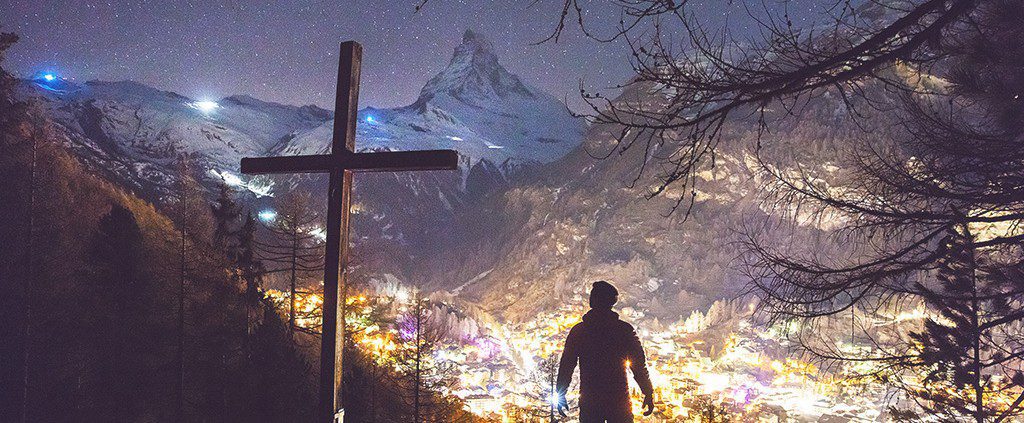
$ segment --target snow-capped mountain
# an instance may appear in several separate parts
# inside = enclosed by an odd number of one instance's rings
[[[193,99],[133,82],[92,82],[77,84],[66,81],[35,80],[22,83],[23,95],[39,97],[58,127],[85,162],[115,182],[122,183],[149,198],[160,198],[175,178],[174,161],[183,154],[192,158],[205,174],[247,188],[258,196],[273,195],[272,189],[261,180],[237,175],[241,157],[324,153],[330,143],[333,124],[332,113],[314,106],[297,107],[267,102],[243,95],[211,100]],[[357,129],[357,148],[361,150],[409,150],[447,148],[458,150],[464,160],[458,189],[488,190],[524,166],[555,161],[579,145],[585,122],[572,116],[558,99],[524,83],[501,66],[489,42],[468,30],[447,67],[425,85],[415,104],[395,109],[361,109]],[[467,181],[472,174],[480,180]]]
[[[419,149],[453,149],[459,151],[470,167],[486,160],[484,167],[498,169],[507,177],[523,166],[551,162],[562,157],[579,145],[585,125],[582,119],[575,118],[557,98],[525,83],[501,66],[490,42],[472,31],[466,31],[447,66],[427,82],[414,103],[405,107],[390,109],[367,108],[360,111],[357,129],[357,148],[364,149],[414,150]],[[328,122],[316,129],[287,142],[277,153],[282,154],[310,154],[324,151],[329,143],[332,123]]]

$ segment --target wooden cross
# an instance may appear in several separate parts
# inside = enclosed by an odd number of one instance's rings
[[[339,280],[343,283],[348,249],[347,237],[353,172],[373,171],[449,170],[457,168],[458,156],[453,150],[431,150],[423,151],[354,153],[362,47],[353,40],[341,43],[332,141],[330,154],[241,159],[241,172],[247,174],[295,173],[329,173],[329,181],[322,316],[322,343],[317,421],[323,423],[335,421],[336,415],[342,409],[341,390],[344,316],[339,316],[338,307],[343,298],[339,298]]]

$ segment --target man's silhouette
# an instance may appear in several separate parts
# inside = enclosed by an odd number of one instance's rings
[[[643,402],[644,416],[653,413],[653,388],[646,366],[645,354],[639,339],[631,325],[621,320],[611,308],[617,301],[618,292],[609,282],[599,281],[594,283],[590,295],[591,310],[584,315],[582,321],[571,329],[566,339],[560,363],[557,381],[558,409],[564,418],[567,407],[565,396],[578,361],[580,368],[580,423],[607,422],[611,423],[632,422],[633,418],[626,374],[626,367],[632,368],[635,379],[645,397]]]

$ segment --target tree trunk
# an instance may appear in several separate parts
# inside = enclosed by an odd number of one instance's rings
[[[179,230],[180,240],[180,256],[178,304],[178,324],[177,331],[178,339],[176,363],[178,368],[178,373],[176,383],[176,411],[177,421],[184,421],[184,353],[185,347],[184,343],[185,317],[184,307],[185,301],[186,266],[186,231],[185,227],[186,223],[186,205],[187,197],[183,186],[179,207],[181,207],[180,214]]]
[[[414,401],[414,423],[421,423],[421,407],[420,400],[421,378],[421,326],[422,312],[421,305],[417,297],[416,314],[416,344],[415,349],[416,353],[415,360],[415,378]]]
[[[297,266],[297,255],[299,254],[298,243],[299,240],[298,229],[296,225],[292,225],[292,246],[290,266],[290,295],[289,318],[289,336],[294,340],[294,333],[296,329],[296,320],[295,316],[296,300],[296,286],[297,282],[296,278]]]
[[[549,386],[549,396],[548,400],[549,404],[549,419],[550,423],[555,423],[555,406],[556,390],[555,371],[554,358],[553,356],[549,359],[553,360],[548,364]]]
[[[975,256],[974,252],[973,237],[967,224],[962,225],[968,247],[970,271],[971,291],[971,323],[972,327],[973,373],[972,383],[975,391],[974,406],[974,416],[976,423],[984,423],[985,417],[982,378],[981,343],[981,337],[979,317],[980,311],[979,306],[978,291]]]
[[[975,421],[978,423],[984,423],[985,419],[982,379],[982,364],[980,355],[981,347],[981,336],[978,318],[979,312],[979,303],[976,277],[973,273],[973,246],[971,252],[972,276],[971,274],[972,286],[972,315],[973,355],[974,377],[972,381],[974,386],[975,394]]]
[[[30,366],[31,351],[30,346],[32,314],[32,307],[34,299],[33,290],[36,280],[34,264],[35,260],[34,242],[36,190],[37,180],[37,138],[32,135],[30,146],[31,152],[29,186],[28,221],[26,255],[26,270],[27,280],[24,284],[24,311],[22,351],[23,355],[22,370],[22,396],[21,419],[22,423],[28,422],[28,414],[29,388],[31,379]]]

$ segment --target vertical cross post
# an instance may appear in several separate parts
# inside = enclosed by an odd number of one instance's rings
[[[339,304],[344,307],[341,286],[344,282],[348,248],[349,205],[351,201],[352,171],[338,167],[330,171],[329,179],[325,258],[320,369],[319,404],[320,422],[332,422],[337,411],[343,407],[341,390],[345,316],[338,313]],[[358,43],[349,41],[341,44],[340,50],[334,123],[331,155],[342,156],[352,154],[354,150],[362,49]]]

